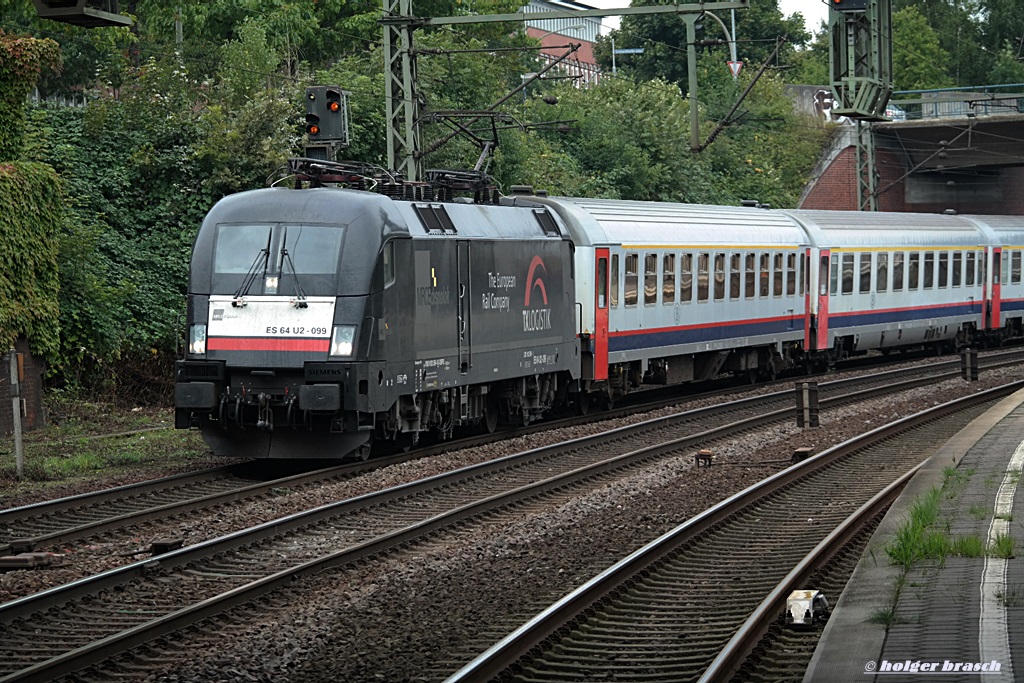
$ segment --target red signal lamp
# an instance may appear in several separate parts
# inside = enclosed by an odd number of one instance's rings
[[[320,127],[312,123],[307,129],[308,133],[312,135],[318,135],[320,132]]]
[[[329,105],[329,109],[332,113],[336,113],[340,110],[340,106],[339,102],[335,101],[331,101]]]

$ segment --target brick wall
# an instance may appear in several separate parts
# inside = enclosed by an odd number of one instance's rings
[[[29,354],[27,340],[19,339],[16,345],[16,352],[24,354],[24,381],[21,386],[21,398],[25,400],[26,415],[22,420],[22,429],[27,431],[44,426],[45,418],[42,401],[42,383],[43,365]],[[10,365],[9,355],[4,351],[0,356],[0,433],[7,435],[12,433],[14,428],[11,396]]]
[[[942,188],[938,193],[933,192],[930,201],[911,201],[907,192],[907,170],[899,156],[886,150],[876,150],[878,205],[879,211],[937,213],[951,209],[961,214],[1024,215],[1024,167],[1004,167],[992,175],[951,175],[945,181],[939,176],[928,176],[929,182]],[[800,209],[843,210],[857,210],[856,150],[851,146],[842,150],[821,174],[800,205]]]

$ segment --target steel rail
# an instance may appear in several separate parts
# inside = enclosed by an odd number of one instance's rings
[[[145,576],[161,568],[177,566],[257,542],[261,537],[276,536],[367,505],[379,503],[384,497],[378,494],[367,495],[291,516],[164,555],[157,559],[136,563],[0,606],[0,617],[9,622]],[[622,454],[593,466],[581,468],[490,497],[381,536],[338,553],[315,559],[300,566],[298,572],[309,572],[375,555],[397,544],[405,543],[486,509],[563,487],[572,481],[587,478],[696,443],[737,429],[738,424],[730,424],[654,446]],[[294,578],[298,570],[290,568],[179,610],[12,674],[0,680],[44,680],[88,666],[133,646],[176,630],[187,624],[248,601]],[[551,446],[439,475],[388,490],[386,496],[396,498],[507,468],[512,462],[553,452]],[[789,408],[754,417],[740,424],[745,428],[783,418],[796,410]],[[571,447],[606,440],[607,434],[572,440]],[[628,425],[612,432],[624,433],[638,428]],[[649,421],[646,426],[666,421],[669,417]],[[892,391],[892,385],[870,391]],[[750,403],[750,398],[735,403]]]
[[[907,472],[880,492],[840,524],[799,563],[758,606],[712,663],[698,679],[698,683],[711,683],[728,680],[737,673],[754,651],[773,623],[777,623],[790,593],[803,588],[815,570],[825,564],[857,535],[866,523],[877,516],[895,501],[913,476],[921,469],[923,463]]]
[[[851,439],[792,466],[724,500],[628,556],[564,597],[504,638],[447,679],[446,683],[487,681],[497,677],[513,663],[523,657],[588,608],[609,595],[645,569],[673,553],[689,540],[712,531],[716,526],[755,502],[792,485],[812,472],[841,459],[873,443],[884,440],[911,428],[962,410],[1009,394],[1024,386],[1024,381],[1018,381],[946,403],[899,420]]]

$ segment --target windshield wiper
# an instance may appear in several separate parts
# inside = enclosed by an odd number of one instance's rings
[[[296,297],[292,302],[297,308],[307,308],[306,295],[299,281],[298,275],[290,254],[286,247],[287,241],[287,226],[282,240],[281,255],[282,276],[285,263],[288,265],[295,283]]]
[[[232,307],[242,307],[246,305],[244,298],[248,293],[260,272],[266,272],[266,268],[270,252],[270,236],[268,232],[267,246],[261,249],[256,256],[240,286],[235,292],[233,296]]]

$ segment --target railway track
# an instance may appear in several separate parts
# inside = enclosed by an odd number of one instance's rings
[[[365,463],[353,463],[311,470],[293,463],[250,462],[156,480],[0,511],[0,555],[30,551],[126,529],[179,514],[192,513],[226,503],[256,499],[283,490],[292,490],[353,476],[365,471],[439,451],[470,447],[503,438],[574,425],[598,419],[609,419],[679,403],[679,396],[641,397],[639,402],[599,416],[581,417],[551,421],[501,434],[466,438],[404,454],[391,455]],[[959,361],[944,361],[867,376],[824,383],[821,388],[824,396],[861,387],[863,391],[897,382],[906,387],[915,376],[926,382],[941,376],[955,377],[959,371]],[[982,357],[983,367],[994,368],[1019,362],[1024,356],[1024,350],[990,354]],[[761,409],[769,412],[791,400],[788,392],[781,392],[772,400],[765,399]],[[271,468],[292,467],[298,472],[283,477],[279,471],[271,473]]]
[[[331,566],[347,565],[417,540],[468,519],[574,486],[587,485],[653,459],[691,450],[697,444],[774,420],[789,420],[795,408],[787,407],[765,413],[765,401],[793,401],[790,391],[780,395],[734,402],[725,412],[705,409],[616,430],[610,438],[591,437],[494,461],[314,510],[174,552],[0,606],[0,680],[45,680],[98,663],[120,652],[248,602],[303,575]],[[887,393],[896,389],[891,378],[878,387],[825,399],[824,404],[856,400],[866,392]],[[42,632],[52,635],[43,642],[34,635]],[[708,430],[708,420],[717,420],[718,426]],[[920,377],[906,381],[916,385]]]
[[[550,607],[449,678],[447,683],[494,680],[538,683],[544,681],[631,680],[680,682],[729,680],[771,623],[776,621],[789,590],[802,587],[822,561],[860,532],[866,520],[877,520],[916,467],[949,438],[1009,391],[1002,389],[961,399],[891,424],[826,451],[728,499],[639,550]]]

